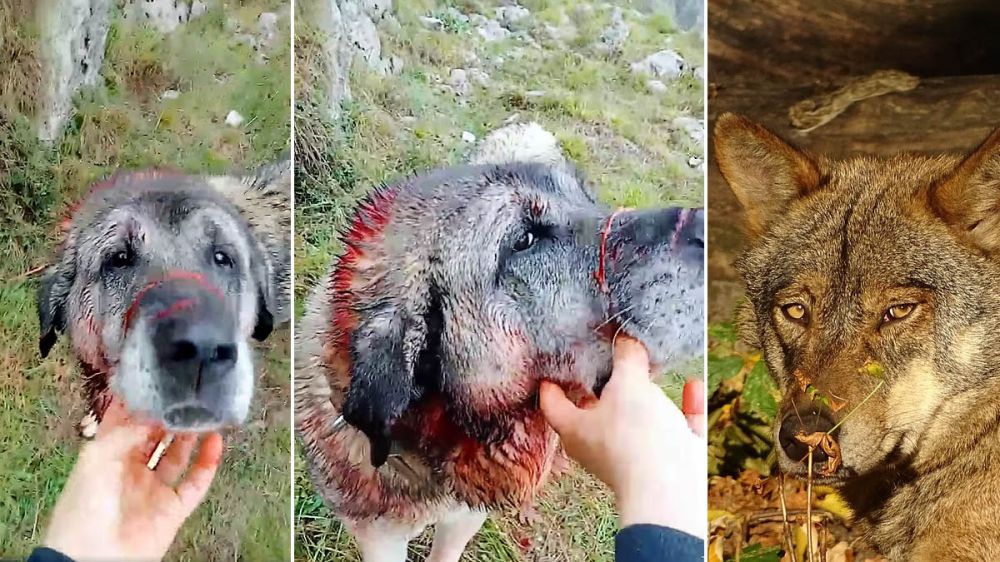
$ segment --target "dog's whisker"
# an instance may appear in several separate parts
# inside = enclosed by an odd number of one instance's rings
[[[593,331],[596,332],[605,326],[614,321],[618,318],[625,314],[632,311],[638,305],[632,304],[616,313],[605,320],[595,327]]]

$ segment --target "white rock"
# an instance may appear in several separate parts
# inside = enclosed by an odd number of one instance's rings
[[[39,49],[41,55],[45,78],[40,90],[41,105],[39,113],[38,135],[41,140],[48,142],[58,138],[67,120],[73,112],[73,98],[80,89],[101,83],[101,69],[103,65],[107,34],[109,27],[109,9],[112,4],[111,0],[63,0],[59,2],[40,3],[41,16],[45,18],[46,24],[40,28]]]
[[[670,50],[663,50],[650,55],[641,61],[636,62],[630,65],[632,73],[637,74],[644,73],[658,78],[673,79],[677,78],[682,74],[686,67],[685,61],[676,51]]]
[[[509,162],[534,162],[557,166],[565,165],[566,162],[558,142],[554,135],[535,122],[507,125],[488,134],[481,142],[470,160],[471,164],[499,164]]]
[[[692,168],[698,168],[703,162],[702,158],[698,156],[691,156],[688,160],[688,165]]]
[[[442,31],[444,28],[444,24],[442,20],[438,18],[427,16],[420,16],[419,19],[420,23],[426,28],[435,31]]]
[[[657,94],[661,94],[666,93],[668,89],[665,83],[659,80],[651,79],[646,82],[647,87],[650,91]]]
[[[274,40],[278,32],[278,14],[271,12],[264,12],[259,15],[257,23],[258,31],[260,38],[260,42],[266,45],[270,45]]]
[[[225,123],[232,127],[237,127],[241,125],[245,120],[243,116],[235,110],[231,110],[227,115],[225,119]]]
[[[207,4],[203,1],[199,0],[195,0],[191,5],[190,14],[190,18],[195,18],[205,14],[207,10]]]
[[[161,95],[162,100],[177,100],[180,96],[180,92],[171,89],[164,91]]]
[[[491,42],[507,38],[511,32],[507,29],[503,27],[495,20],[488,20],[484,26],[477,28],[477,33],[488,42]]]
[[[499,24],[508,28],[528,18],[531,14],[528,9],[518,5],[502,6],[495,9],[495,17]]]
[[[598,50],[605,53],[620,53],[624,46],[630,32],[629,26],[625,23],[622,10],[615,6],[612,16],[610,25],[601,34],[599,39]]]
[[[678,116],[672,122],[672,128],[676,130],[680,130],[684,132],[695,142],[700,146],[704,145],[706,138],[706,129],[704,121],[690,116]]]
[[[467,95],[471,90],[471,86],[469,82],[467,72],[463,69],[453,69],[450,73],[449,78],[447,83],[458,95],[463,96]]]
[[[462,140],[467,143],[473,143],[477,140],[476,136],[472,133],[467,131],[464,131],[461,136],[462,136]]]
[[[454,19],[463,23],[469,23],[470,17],[466,15],[459,10],[454,7],[450,6],[444,11],[450,18]]]
[[[487,73],[477,68],[470,68],[466,70],[469,81],[478,86],[485,87],[489,85],[490,77]]]
[[[485,26],[489,20],[485,16],[475,13],[468,16],[468,21],[471,25],[479,27],[480,26]]]
[[[416,122],[417,118],[414,116],[406,115],[408,116],[404,116],[400,117],[400,121],[405,124],[411,124]]]

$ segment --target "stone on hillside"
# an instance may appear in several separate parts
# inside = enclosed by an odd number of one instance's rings
[[[444,28],[444,22],[440,19],[435,17],[425,16],[420,16],[419,20],[422,26],[433,31],[442,31]]]
[[[684,71],[686,67],[685,61],[676,51],[670,50],[662,50],[648,56],[644,59],[629,65],[633,74],[647,74],[657,78],[664,78],[669,80],[678,78]]]
[[[445,10],[445,14],[449,17],[455,20],[463,23],[467,23],[470,21],[470,17],[466,15],[459,10],[454,7],[450,6]]]
[[[161,99],[166,100],[175,100],[180,97],[180,93],[176,90],[171,89],[164,91],[161,95]]]
[[[512,5],[510,6],[502,6],[495,9],[495,17],[499,24],[504,27],[510,29],[528,18],[531,14],[528,9],[518,5]]]
[[[667,92],[668,88],[662,81],[654,79],[649,79],[646,83],[648,89],[653,93],[659,94],[663,94]]]
[[[207,10],[207,4],[203,1],[199,0],[195,0],[191,5],[190,14],[190,18],[196,18],[200,16],[205,14]]]
[[[535,122],[528,123],[516,123],[504,126],[488,134],[479,144],[470,160],[471,164],[500,164],[508,162],[534,162],[557,166],[565,166],[566,162],[558,141],[554,135]]]
[[[257,25],[261,44],[265,46],[270,46],[274,41],[278,33],[278,15],[273,12],[264,12],[259,15]]]
[[[231,110],[227,115],[225,119],[226,124],[232,127],[238,127],[244,123],[245,119],[241,114],[235,110]]]
[[[507,38],[511,34],[510,30],[502,26],[495,20],[489,20],[482,26],[477,28],[477,33],[488,42],[491,42]]]
[[[485,16],[475,13],[468,16],[468,22],[472,25],[478,27],[485,26],[489,20]]]
[[[447,83],[457,95],[464,96],[470,92],[471,88],[466,71],[463,69],[452,69]]]
[[[66,122],[73,111],[73,98],[80,89],[101,83],[101,74],[109,25],[109,10],[112,4],[111,0],[42,0],[39,6],[39,13],[45,23],[40,30],[39,50],[45,78],[41,85],[38,133],[40,139],[49,142],[58,138]]]
[[[123,10],[126,21],[133,23],[148,24],[162,33],[170,33],[192,18],[204,14],[207,9],[203,2],[195,4],[201,4],[196,10],[186,2],[174,0],[126,0]]]
[[[472,132],[464,131],[461,136],[463,141],[470,144],[476,142],[477,138]]]
[[[615,6],[612,16],[610,25],[601,34],[598,43],[596,47],[598,51],[607,54],[616,54],[621,52],[629,35],[630,31],[628,24],[624,20],[623,11],[619,8]]]
[[[700,146],[703,146],[705,142],[705,136],[706,130],[704,121],[690,116],[679,116],[674,119],[672,123],[672,128],[676,130],[680,130],[687,134],[692,140]]]

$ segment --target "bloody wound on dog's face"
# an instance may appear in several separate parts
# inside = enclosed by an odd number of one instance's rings
[[[639,339],[649,349],[656,374],[698,355],[703,345],[703,210],[613,211],[598,203],[580,176],[569,168],[530,164],[505,164],[440,170],[379,189],[360,206],[344,239],[346,249],[334,267],[328,283],[318,288],[309,304],[303,331],[320,330],[300,347],[296,360],[309,366],[296,372],[297,418],[317,485],[341,515],[370,517],[447,494],[475,507],[527,502],[548,473],[556,442],[536,407],[538,383],[544,379],[553,380],[581,396],[598,392],[610,375],[613,338],[623,333]],[[409,486],[373,470],[384,462],[393,443],[415,453],[436,475],[408,500],[399,499]],[[361,461],[348,431],[330,434],[330,425],[340,410],[350,424],[364,432],[371,456]]]
[[[70,219],[58,260],[45,274],[38,296],[42,356],[47,355],[59,332],[67,331],[84,370],[87,396],[95,415],[100,417],[112,394],[119,396],[127,409],[147,415],[174,430],[203,430],[242,422],[248,412],[254,380],[252,358],[246,337],[266,338],[274,323],[274,313],[283,314],[284,304],[270,244],[262,244],[239,209],[213,187],[213,180],[160,172],[122,174],[94,187]],[[230,193],[265,192],[233,178]],[[277,214],[283,197],[277,196],[270,201]]]

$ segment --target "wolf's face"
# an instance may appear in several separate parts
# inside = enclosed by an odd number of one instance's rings
[[[242,422],[247,414],[253,387],[253,368],[248,336],[266,337],[272,324],[263,293],[265,277],[258,247],[236,211],[204,185],[185,176],[137,175],[120,177],[94,190],[72,218],[59,261],[46,274],[39,295],[39,314],[42,331],[41,350],[45,356],[61,330],[68,332],[77,355],[87,367],[110,377],[109,386],[129,411],[140,412],[174,430],[204,430]]]
[[[746,283],[748,300],[739,313],[744,339],[761,350],[784,395],[774,431],[782,469],[804,475],[808,447],[795,438],[798,433],[831,432],[841,449],[842,463],[827,479],[836,483],[911,457],[931,431],[936,412],[950,397],[988,381],[995,374],[1000,336],[1000,173],[1000,135],[995,134],[969,158],[904,155],[886,159],[863,157],[842,161],[817,160],[795,149],[761,127],[734,115],[720,117],[715,136],[717,156],[723,174],[747,212],[751,240],[738,265]],[[813,453],[820,472],[831,472],[826,453],[818,449]]]
[[[598,391],[610,374],[612,341],[621,332],[645,343],[657,368],[675,365],[700,353],[702,343],[703,211],[675,209],[613,213],[597,203],[578,177],[566,169],[532,163],[444,170],[403,183],[371,197],[358,214],[333,278],[335,331],[340,334],[337,346],[350,346],[351,383],[343,410],[346,419],[370,436],[374,465],[384,460],[393,424],[410,405],[445,395],[449,418],[457,420],[463,431],[483,441],[530,407],[540,379],[550,379],[587,394]]]

